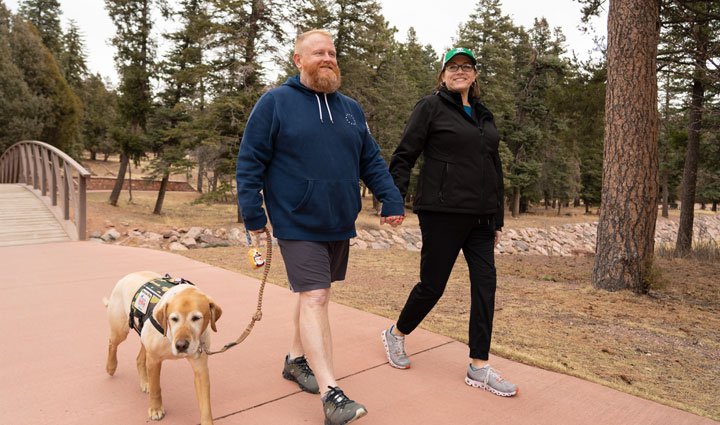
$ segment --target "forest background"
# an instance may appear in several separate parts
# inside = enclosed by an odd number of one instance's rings
[[[440,58],[430,45],[421,45],[411,27],[402,43],[384,18],[378,1],[184,0],[170,3],[158,0],[104,1],[117,30],[112,42],[120,82],[116,88],[89,72],[82,30],[72,20],[63,32],[60,23],[62,12],[58,0],[29,0],[21,2],[17,15],[0,5],[0,95],[0,151],[17,141],[27,139],[45,140],[77,157],[88,151],[92,157],[120,154],[123,164],[151,156],[151,177],[167,180],[170,174],[197,167],[199,171],[195,185],[208,201],[232,195],[235,160],[249,112],[261,94],[296,73],[288,51],[296,32],[316,27],[327,28],[333,33],[343,76],[342,92],[360,101],[384,157],[388,161],[415,103],[435,87]],[[501,147],[508,201],[513,217],[527,210],[529,204],[543,202],[559,208],[570,203],[585,206],[588,211],[599,205],[601,193],[606,70],[603,57],[582,60],[567,54],[567,42],[561,29],[540,16],[530,28],[514,25],[498,0],[479,0],[467,21],[461,24],[451,44],[465,46],[477,53],[481,100],[494,114],[503,139]],[[681,8],[665,3],[658,61],[660,129],[658,136],[663,214],[680,198],[694,81],[701,77],[704,85],[695,200],[715,210],[720,196],[720,144],[718,140],[717,90],[720,85],[712,55],[700,73],[694,63],[692,30],[699,25],[706,27],[708,47],[718,45],[717,18],[693,23],[672,23]],[[176,22],[177,31],[160,35],[169,47],[164,56],[158,56],[153,17],[157,13]],[[278,57],[279,77],[271,82],[267,75],[276,75],[261,58]],[[716,2],[695,2],[715,14]],[[161,213],[164,190],[159,190],[155,211]],[[296,23],[292,30],[281,26],[282,21]],[[110,200],[116,204],[120,181]],[[588,12],[596,2],[583,1]],[[117,180],[126,178],[123,167]]]

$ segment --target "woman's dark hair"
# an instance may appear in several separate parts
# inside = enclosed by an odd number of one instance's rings
[[[479,85],[476,78],[469,90],[469,98],[479,98],[480,92]],[[437,76],[437,84],[433,90],[438,90],[443,87],[446,87],[442,80],[442,76],[444,71],[444,68]]]

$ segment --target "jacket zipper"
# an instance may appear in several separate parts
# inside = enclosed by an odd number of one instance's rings
[[[443,194],[444,184],[447,176],[448,170],[448,163],[445,163],[441,177],[440,184],[440,189],[438,194],[439,200],[441,204],[444,203]]]

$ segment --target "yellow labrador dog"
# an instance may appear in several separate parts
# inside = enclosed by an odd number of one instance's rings
[[[110,329],[110,337],[106,370],[109,375],[114,375],[117,367],[117,346],[126,339],[131,327],[140,333],[141,347],[136,363],[142,391],[149,392],[149,419],[160,420],[165,414],[162,402],[160,383],[161,364],[164,360],[187,358],[194,372],[194,380],[201,416],[201,425],[213,424],[210,401],[210,387],[207,355],[202,349],[202,343],[209,347],[210,339],[209,328],[216,332],[216,322],[222,314],[221,308],[208,296],[186,281],[177,282],[153,272],[144,271],[132,273],[122,278],[116,285],[107,304]]]

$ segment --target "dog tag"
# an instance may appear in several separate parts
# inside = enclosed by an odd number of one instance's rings
[[[139,311],[145,314],[152,296],[150,292],[145,289],[144,288],[138,296],[133,306]]]

